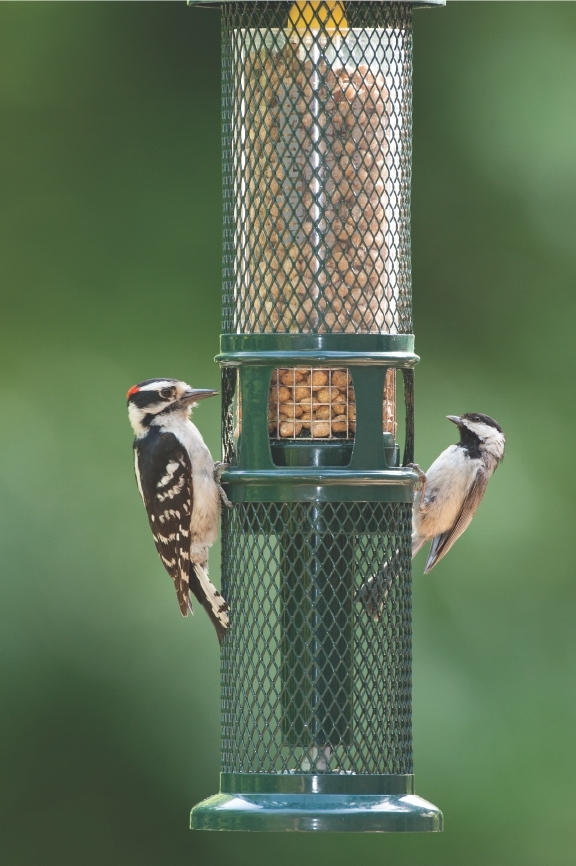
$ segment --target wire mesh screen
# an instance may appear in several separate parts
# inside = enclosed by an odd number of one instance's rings
[[[223,514],[223,590],[232,611],[231,629],[224,642],[222,660],[222,772],[274,773],[278,772],[411,773],[411,505],[403,503],[352,503],[244,503]]]
[[[356,429],[356,406],[352,374],[345,368],[302,368],[280,368],[273,372],[270,389],[268,413],[268,428],[271,438],[290,439],[340,439],[353,440]],[[383,431],[396,436],[396,370],[388,369],[382,400],[382,419]]]
[[[410,3],[355,2],[357,3],[226,3],[222,10],[223,33],[224,333],[408,333],[412,332],[409,215],[411,156],[411,117],[412,11]]]

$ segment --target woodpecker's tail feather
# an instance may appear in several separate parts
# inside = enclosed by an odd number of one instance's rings
[[[206,611],[218,635],[219,642],[221,642],[229,626],[229,620],[228,615],[229,605],[209,579],[205,571],[199,563],[190,563],[190,589]]]

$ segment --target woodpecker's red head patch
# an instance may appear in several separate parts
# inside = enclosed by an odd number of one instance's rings
[[[129,399],[133,394],[137,393],[140,389],[138,385],[135,385],[130,388],[127,393],[126,398]]]

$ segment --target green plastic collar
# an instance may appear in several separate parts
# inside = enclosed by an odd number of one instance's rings
[[[262,334],[258,335],[221,335],[221,353],[214,359],[223,366],[261,365],[286,366],[370,366],[379,365],[409,368],[414,366],[420,359],[414,352],[414,336],[410,334],[402,335],[374,334]]]

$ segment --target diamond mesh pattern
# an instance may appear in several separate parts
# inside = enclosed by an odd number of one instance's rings
[[[364,2],[345,4],[345,20],[333,25],[334,4],[316,4],[316,24],[293,15],[289,26],[291,3],[228,3],[223,5],[223,157],[224,209],[223,270],[224,285],[223,333],[408,333],[412,332],[409,215],[411,148],[411,113],[412,11],[410,3]]]
[[[231,629],[224,641],[222,660],[222,771],[227,772],[302,772],[411,773],[411,505],[404,503],[241,503],[223,515],[223,591],[231,606]]]

